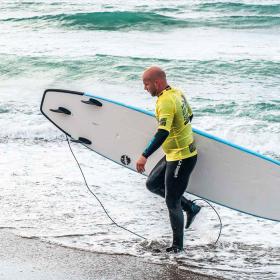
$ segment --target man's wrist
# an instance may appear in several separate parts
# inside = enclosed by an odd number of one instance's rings
[[[142,154],[143,157],[147,159],[148,157],[145,153],[144,151]]]

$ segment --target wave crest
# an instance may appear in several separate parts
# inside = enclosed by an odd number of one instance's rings
[[[238,29],[249,28],[247,29],[279,27],[280,25],[280,17],[277,15],[233,15],[227,16],[221,15],[208,17],[194,18],[180,18],[167,16],[153,12],[121,11],[116,11],[112,12],[91,12],[87,13],[63,14],[37,16],[26,18],[10,18],[1,21],[15,22],[18,23],[23,22],[35,27],[40,28],[52,25],[65,28],[83,30],[101,30],[114,31],[127,29],[128,30],[161,31],[168,30],[171,28],[185,28],[208,27]]]

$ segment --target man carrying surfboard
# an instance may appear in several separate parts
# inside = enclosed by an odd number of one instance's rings
[[[191,224],[201,208],[183,196],[188,184],[190,175],[195,166],[197,159],[197,151],[194,142],[191,125],[191,121],[193,116],[192,111],[186,99],[180,90],[173,88],[168,85],[165,72],[161,68],[153,66],[147,69],[142,76],[144,87],[152,96],[156,96],[157,100],[155,113],[158,123],[158,130],[136,163],[136,170],[141,173],[145,171],[145,165],[149,156],[154,152],[162,145],[165,155],[157,164],[150,173],[146,183],[147,188],[152,192],[165,198],[169,213],[170,221],[173,234],[173,241],[172,246],[166,249],[167,252],[179,252],[183,250],[184,222],[183,210],[186,212],[187,218],[186,228],[190,227]]]

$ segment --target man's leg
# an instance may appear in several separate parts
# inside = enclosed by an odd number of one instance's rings
[[[197,157],[196,156],[178,161],[167,162],[166,169],[165,181],[166,203],[168,208],[171,225],[173,232],[173,242],[172,247],[176,248],[183,249],[184,223],[184,218],[181,203],[182,198],[183,194],[186,190],[190,175],[196,163]]]
[[[147,178],[146,184],[147,188],[152,192],[159,195],[164,198],[165,198],[165,187],[164,183],[165,179],[166,163],[166,159],[164,156],[157,164],[153,169],[149,175],[148,180]],[[192,201],[187,199],[183,196],[181,200],[182,207],[184,211],[190,212],[192,208]]]
[[[165,189],[164,185],[165,175],[166,165],[166,161],[165,157],[163,157],[152,170],[148,177],[146,184],[147,189],[156,194],[162,196],[160,197],[165,197]]]

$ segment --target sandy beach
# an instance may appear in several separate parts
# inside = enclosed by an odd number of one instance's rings
[[[34,280],[65,280],[80,279],[82,280],[91,279],[167,279],[171,280],[188,279],[198,280],[219,279],[193,273],[188,271],[178,269],[174,266],[148,263],[136,257],[125,255],[115,255],[101,254],[61,247],[56,245],[45,243],[38,240],[23,238],[14,235],[5,231],[1,231],[0,272],[0,279],[3,280]]]

